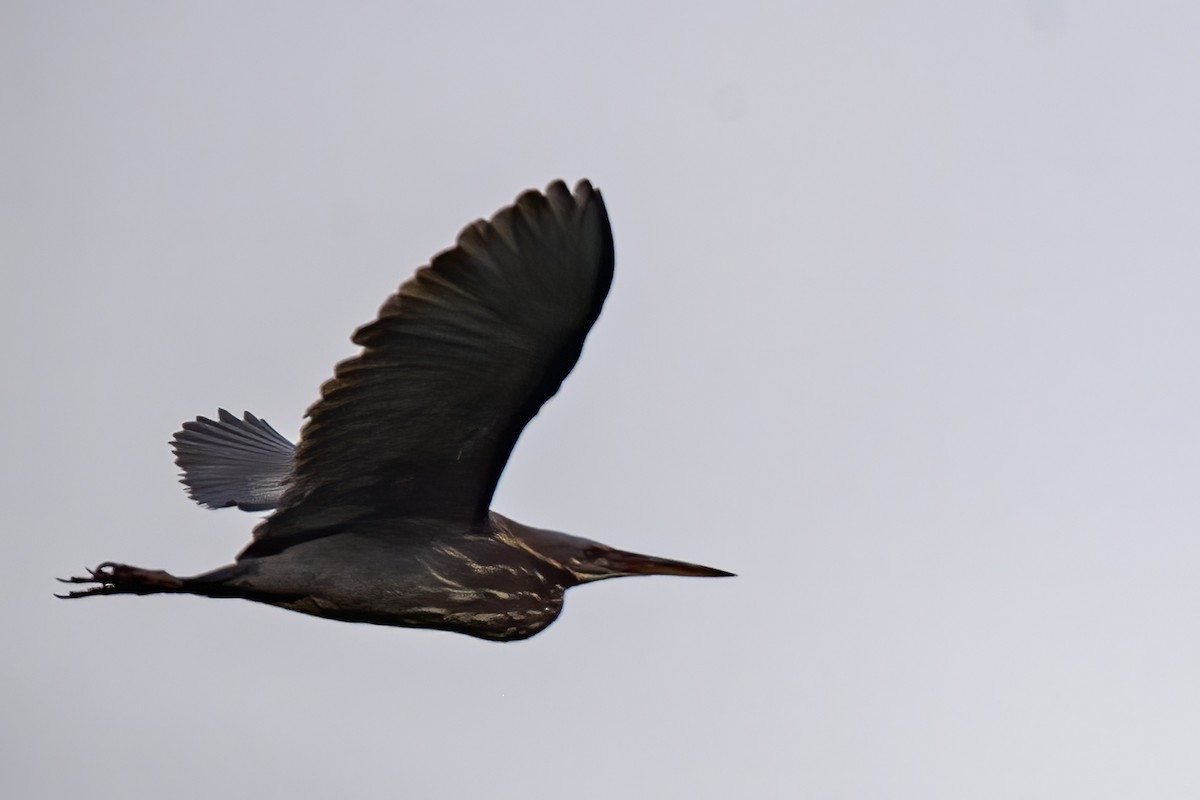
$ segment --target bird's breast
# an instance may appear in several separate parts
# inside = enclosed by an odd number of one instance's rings
[[[524,559],[513,559],[508,547],[463,547],[443,542],[433,546],[427,554],[418,559],[422,566],[423,584],[414,598],[422,602],[407,612],[421,617],[425,625],[431,624],[488,639],[507,640],[528,638],[553,622],[562,609],[564,588],[542,564]]]
[[[562,610],[564,585],[554,568],[485,536],[443,537],[414,544],[413,539],[345,534],[290,548],[279,555],[255,561],[253,583],[260,588],[268,581],[280,587],[278,594],[289,595],[273,602],[289,609],[328,618],[388,625],[449,630],[491,640],[516,640],[530,637],[550,625]]]

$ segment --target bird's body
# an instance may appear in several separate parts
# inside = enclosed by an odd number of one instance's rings
[[[234,565],[194,579],[193,590],[212,583],[216,596],[231,591],[237,596],[258,599],[296,611],[337,620],[458,631],[486,639],[513,640],[527,638],[551,624],[562,609],[564,590],[576,582],[570,572],[531,553],[512,532],[523,527],[494,514],[487,524],[448,531],[440,520],[406,519],[399,530],[392,520],[360,520],[351,531],[305,541],[270,556],[242,558]]]
[[[437,256],[385,304],[377,320],[354,334],[364,352],[340,365],[312,408],[298,447],[248,412],[240,419],[222,410],[217,421],[202,418],[186,423],[172,442],[190,494],[201,505],[275,511],[255,529],[254,541],[228,566],[190,578],[108,562],[69,582],[97,584],[69,595],[180,593],[248,599],[337,620],[447,630],[493,640],[519,640],[537,634],[558,617],[566,588],[593,580],[640,574],[722,576],[721,570],[618,550],[591,540],[522,525],[490,510],[491,495],[518,435],[571,370],[609,289],[613,258],[611,234],[600,194],[583,181],[572,194],[558,181],[544,193],[528,192],[489,221],[467,226],[455,247]]]

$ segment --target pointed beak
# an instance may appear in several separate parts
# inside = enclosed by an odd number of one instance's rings
[[[734,573],[691,563],[617,550],[606,553],[599,561],[611,570],[614,575],[667,575],[697,577],[734,577]]]

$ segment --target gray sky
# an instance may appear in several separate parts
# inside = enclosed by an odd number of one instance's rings
[[[13,797],[409,797],[1192,798],[1200,795],[1199,413],[1200,8],[1193,3],[1063,2],[796,3],[753,6],[598,4],[7,2],[0,7],[4,408],[2,486],[6,537],[0,731],[6,793]],[[494,506],[521,521],[739,572],[737,580],[627,579],[571,591],[559,622],[527,643],[500,645],[442,633],[339,624],[241,602],[165,597],[56,602],[52,579],[108,558],[190,574],[226,563],[247,540],[254,516],[196,508],[179,489],[166,442],[181,420],[224,406],[263,415],[290,437],[359,323],[466,223],[557,177],[592,179],[606,194],[618,248],[616,284],[576,371],[519,441]]]

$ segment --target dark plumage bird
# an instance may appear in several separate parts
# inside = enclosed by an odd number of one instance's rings
[[[732,573],[693,564],[623,551],[587,539],[519,524],[489,509],[497,482],[522,429],[555,392],[574,365],[611,285],[615,251],[601,194],[583,180],[572,194],[562,182],[521,195],[514,205],[464,228],[453,248],[439,254],[385,302],[377,319],[354,333],[362,353],[339,364],[312,407],[297,447],[249,412],[241,419],[221,409],[216,421],[201,417],[184,424],[172,442],[188,493],[203,506],[274,512],[254,528],[253,540],[231,565],[189,578],[108,562],[66,582],[93,585],[65,596],[178,593],[248,599],[337,620],[448,630],[491,640],[518,640],[534,635],[558,618],[566,588],[595,580],[634,575],[728,576]]]

